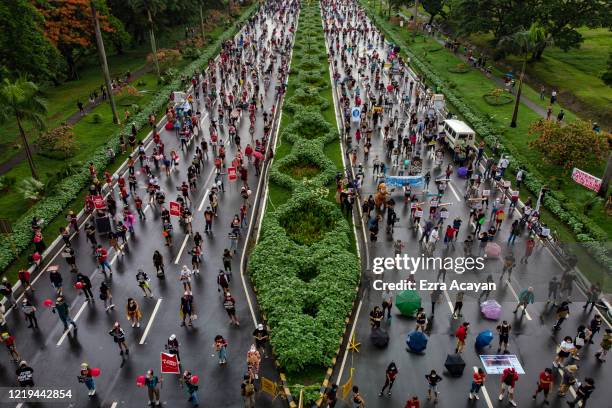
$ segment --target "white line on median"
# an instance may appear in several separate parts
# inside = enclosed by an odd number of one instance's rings
[[[349,337],[349,343],[353,337],[355,332],[356,326],[362,305],[362,300],[360,300],[358,306],[353,322],[353,323]],[[348,345],[345,350],[345,352],[340,368],[336,382],[336,383],[340,384],[342,378],[343,372],[346,362],[349,351],[350,351]]]
[[[181,257],[183,251],[186,245],[189,238],[189,235],[185,235],[185,237],[178,253],[175,260],[174,264],[178,264]]]
[[[117,400],[116,402],[115,400],[111,405],[111,407],[109,408],[116,408],[118,404]]]
[[[157,302],[143,334],[141,338],[139,343],[140,345],[144,344],[149,331],[151,327],[160,305],[163,299],[159,298]]]
[[[207,197],[210,189],[207,189],[198,208],[198,211],[201,211],[203,207]]]
[[[86,300],[81,306],[79,310],[75,316],[73,320],[76,324],[76,322],[82,313],[88,303]],[[69,325],[69,327],[63,334],[59,340],[56,345],[58,347],[62,344],[65,339],[67,335],[70,332],[71,328]]]

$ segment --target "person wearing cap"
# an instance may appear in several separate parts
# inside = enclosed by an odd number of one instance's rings
[[[256,390],[253,377],[247,374],[243,376],[243,380],[241,384],[241,394],[243,397],[246,408],[255,408],[255,396]]]
[[[70,306],[65,300],[63,296],[59,296],[56,300],[55,306],[52,309],[52,313],[57,313],[59,318],[62,322],[65,330],[68,330],[70,324],[73,326],[74,330],[78,330],[76,324],[70,316]]]
[[[91,370],[87,363],[82,363],[80,368],[80,372],[78,377],[78,381],[85,384],[89,391],[88,394],[90,397],[94,396],[96,392],[95,383],[92,374]]]
[[[155,405],[158,406],[160,405],[160,379],[154,373],[152,369],[149,369],[146,374],[145,381],[145,385],[147,388],[149,402],[148,403],[149,406]]]
[[[123,356],[124,354],[124,349],[126,355],[129,355],[129,349],[126,340],[125,336],[125,332],[120,326],[119,322],[115,322],[112,329],[108,332],[113,338],[114,342],[117,343],[120,349],[120,355]]]
[[[269,336],[268,332],[262,323],[258,323],[257,328],[253,331],[253,335],[257,349],[261,350],[261,354],[262,354],[264,358],[267,358],[265,347],[268,340]]]
[[[36,308],[28,299],[24,297],[22,301],[21,308],[25,315],[26,319],[29,323],[28,328],[38,328],[38,325],[36,315]]]
[[[34,387],[33,374],[34,371],[33,368],[29,367],[26,361],[22,360],[19,364],[19,366],[16,371],[17,381],[20,387]]]
[[[235,324],[233,325],[239,326],[240,325],[238,320],[236,316],[236,312],[235,305],[236,301],[235,300],[229,291],[226,291],[224,296],[223,305],[230,319],[230,324]]]
[[[166,348],[169,354],[171,354],[176,355],[178,360],[180,361],[179,347],[179,343],[177,339],[175,334],[171,334],[168,339],[167,342]]]
[[[183,380],[186,387],[187,394],[189,395],[188,401],[192,402],[193,406],[195,407],[199,406],[199,399],[197,393],[199,386],[192,382],[193,375],[190,371],[186,370],[183,374]]]

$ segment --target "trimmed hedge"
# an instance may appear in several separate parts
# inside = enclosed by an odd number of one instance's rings
[[[96,170],[100,175],[110,162],[106,150],[110,146],[115,152],[119,152],[119,136],[125,132],[126,128],[115,131],[108,141],[106,145],[100,147],[90,158],[79,173],[63,179],[54,189],[52,193],[29,209],[22,217],[13,224],[12,241],[19,254],[31,244],[32,234],[30,223],[34,216],[49,221],[60,215],[91,181],[88,168],[89,162],[93,163]],[[137,114],[131,117],[128,126],[134,123],[138,130],[148,125],[148,118],[151,113],[157,113],[165,107],[171,92],[183,89],[185,85],[181,79],[183,77],[190,77],[196,72],[207,66],[209,59],[213,58],[220,50],[223,43],[234,36],[239,30],[242,24],[247,21],[258,8],[257,3],[250,5],[232,27],[220,36],[211,48],[177,74],[167,86],[160,90],[157,96]],[[0,241],[0,270],[4,270],[18,257],[11,248],[11,244],[8,239]]]
[[[285,103],[285,127],[280,134],[283,142],[292,144],[290,154],[275,160],[270,170],[270,182],[291,190],[291,197],[277,208],[268,207],[262,221],[261,236],[249,260],[249,271],[256,290],[259,305],[271,329],[270,343],[281,366],[291,374],[312,366],[328,367],[335,355],[345,328],[345,319],[351,310],[360,274],[359,260],[350,250],[352,229],[336,204],[330,201],[328,185],[333,182],[337,170],[335,164],[324,152],[325,146],[339,139],[335,123],[328,123],[321,113],[333,110],[329,102],[317,93],[330,86],[328,71],[320,68],[326,61],[326,49],[315,45],[324,41],[318,2],[307,4],[303,1],[294,49],[303,50],[293,54],[292,67],[297,67],[289,81],[290,88],[295,90]],[[311,165],[319,170],[313,177],[297,180],[291,176],[291,167],[298,165]],[[306,53],[308,40],[312,47]]]
[[[408,45],[397,39],[388,23],[364,7],[368,16],[384,33],[386,37],[401,46],[402,52],[410,57],[411,65],[430,83],[434,85],[439,92],[444,94],[446,99],[472,127],[485,142],[490,147],[498,146],[498,150],[513,157],[509,169],[515,173],[520,168],[526,171],[526,179],[523,184],[534,194],[538,194],[542,186],[547,184],[543,178],[531,163],[522,160],[520,151],[513,147],[503,143],[500,136],[505,130],[495,125],[485,115],[475,111],[440,78],[429,66],[410,51]],[[590,219],[582,214],[564,207],[563,203],[568,201],[568,197],[561,191],[550,191],[545,197],[543,201],[545,207],[572,230],[576,238],[598,262],[608,270],[612,270],[612,258],[609,252],[601,243],[609,240],[606,232]]]

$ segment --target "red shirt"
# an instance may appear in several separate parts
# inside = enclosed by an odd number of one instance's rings
[[[551,386],[553,381],[552,375],[544,371],[542,371],[539,376],[539,386],[544,389],[550,389]]]
[[[478,384],[482,385],[484,382],[486,378],[486,374],[481,374],[477,372],[476,371],[473,375],[473,379],[476,384]]]
[[[420,404],[419,400],[413,400],[411,399],[406,402],[405,408],[420,408]]]
[[[107,250],[103,248],[99,248],[96,252],[96,256],[99,262],[104,262],[107,258]]]
[[[462,325],[457,330],[455,334],[455,337],[463,342],[464,342],[467,336],[467,331],[466,327]]]

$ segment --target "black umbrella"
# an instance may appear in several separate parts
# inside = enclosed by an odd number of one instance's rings
[[[389,334],[381,328],[377,328],[372,330],[370,337],[373,344],[378,348],[386,348],[389,342]]]
[[[466,365],[460,354],[449,354],[446,359],[445,366],[451,376],[458,377],[462,376],[464,369]]]

